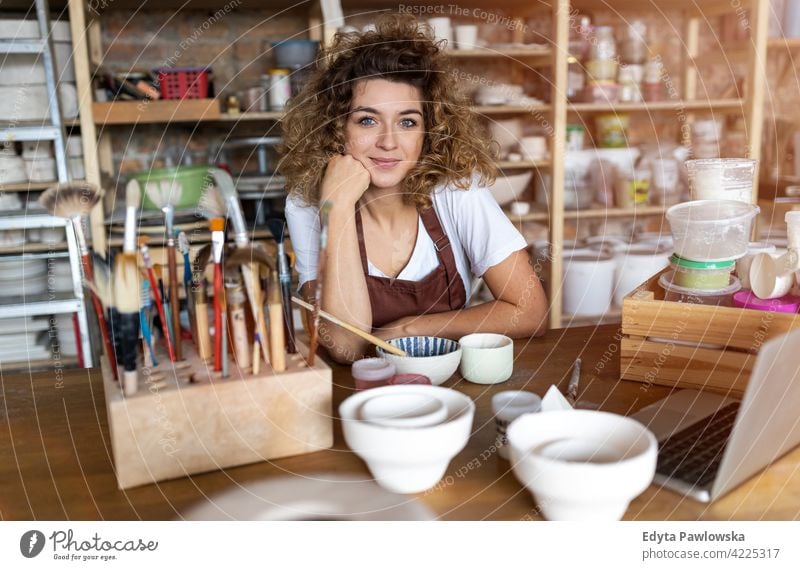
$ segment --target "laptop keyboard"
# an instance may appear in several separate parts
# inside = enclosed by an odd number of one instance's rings
[[[740,406],[740,402],[735,402],[722,408],[710,416],[689,426],[660,443],[656,471],[661,475],[680,480],[699,488],[707,487],[713,482],[717,474],[723,455],[723,451],[728,441]]]

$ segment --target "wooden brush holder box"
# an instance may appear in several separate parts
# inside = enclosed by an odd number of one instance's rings
[[[287,355],[287,369],[279,374],[263,363],[261,373],[255,376],[239,369],[231,357],[229,376],[224,378],[198,357],[191,343],[183,343],[185,361],[172,363],[165,354],[157,355],[159,366],[150,369],[139,367],[139,392],[126,398],[113,376],[107,358],[102,357],[102,370],[112,449],[118,485],[120,489],[251,463],[314,452],[333,446],[332,393],[332,370],[318,357],[313,368],[306,367],[306,348],[298,345],[298,355]]]

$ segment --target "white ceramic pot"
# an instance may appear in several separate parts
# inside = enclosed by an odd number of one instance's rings
[[[28,180],[26,174],[24,161],[11,147],[0,148],[0,184],[14,184],[23,183]]]
[[[442,478],[451,460],[466,446],[471,432],[475,409],[475,403],[464,394],[448,388],[418,385],[403,385],[376,388],[359,392],[347,398],[339,407],[345,441],[352,451],[364,460],[375,479],[383,488],[396,493],[418,493],[431,488]],[[416,428],[403,428],[377,425],[358,419],[359,411],[366,401],[387,394],[419,394],[434,396],[442,401],[447,409],[447,420],[435,425]]]
[[[591,251],[590,253],[569,256],[565,253],[564,259],[563,298],[563,310],[566,315],[575,316],[600,316],[609,310],[611,303],[615,276],[616,262],[612,256],[602,252]]]
[[[661,270],[668,266],[670,253],[656,246],[648,245],[634,245],[615,253],[615,259],[617,266],[613,299],[616,306],[621,307],[624,297]]]
[[[509,426],[507,434],[511,450],[511,463],[516,476],[532,494],[545,518],[549,520],[578,521],[611,521],[621,519],[631,501],[649,486],[655,474],[657,451],[656,437],[644,426],[635,420],[611,413],[589,410],[567,410],[523,415]]]

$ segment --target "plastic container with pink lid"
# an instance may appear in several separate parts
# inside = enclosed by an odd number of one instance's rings
[[[394,364],[382,358],[366,358],[353,362],[351,371],[355,384],[356,390],[363,390],[388,385],[389,381],[396,373],[396,368]]]
[[[761,299],[755,295],[752,291],[746,290],[741,290],[733,295],[733,306],[742,308],[772,312],[791,313],[797,313],[800,308],[800,297],[789,295],[773,299]]]

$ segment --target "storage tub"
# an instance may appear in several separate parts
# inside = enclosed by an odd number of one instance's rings
[[[666,214],[673,236],[675,253],[685,259],[696,261],[721,261],[734,260],[746,255],[753,222],[760,210],[758,206],[731,200],[700,200],[678,204],[669,208]]]
[[[741,289],[741,285],[738,279],[732,275],[730,277],[729,285],[723,288],[717,289],[702,289],[682,287],[673,282],[674,274],[672,270],[661,275],[659,279],[659,285],[665,290],[665,301],[709,305],[728,306],[732,306],[732,295]]]
[[[684,259],[674,254],[670,259],[670,264],[674,274],[673,281],[675,285],[691,289],[716,290],[723,289],[729,285],[731,273],[736,265],[736,261],[706,262],[699,262]]]

